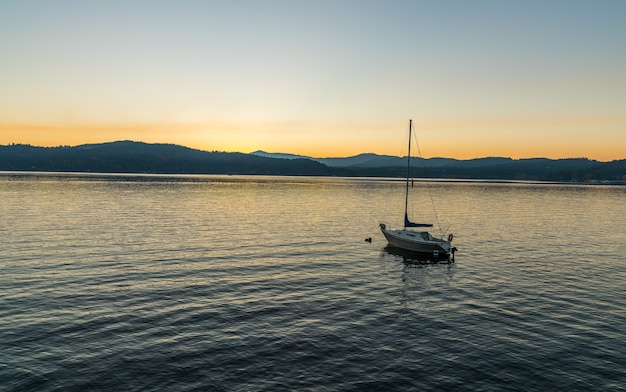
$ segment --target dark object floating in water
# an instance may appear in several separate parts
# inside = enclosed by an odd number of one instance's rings
[[[365,242],[367,242],[371,243],[372,242],[372,238],[370,237],[369,237],[365,239]]]

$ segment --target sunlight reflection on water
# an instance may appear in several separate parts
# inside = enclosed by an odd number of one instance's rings
[[[387,250],[377,222],[400,223],[403,206],[402,182],[390,180],[201,176],[0,175],[0,231],[3,235],[0,316],[0,341],[6,365],[0,371],[6,390],[107,389],[144,390],[219,390],[368,389],[405,390],[409,389],[510,390],[512,385],[521,389],[606,390],[626,383],[621,361],[626,355],[626,300],[623,289],[626,278],[626,262],[620,253],[626,237],[626,187],[521,184],[431,183],[438,215],[430,213],[430,198],[418,194],[411,201],[412,213],[451,227],[459,251],[454,264],[422,264]]]

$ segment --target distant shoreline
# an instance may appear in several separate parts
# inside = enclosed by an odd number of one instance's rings
[[[250,154],[202,151],[171,144],[152,144],[128,141],[110,143],[52,148],[23,145],[0,146],[0,171],[15,172],[84,173],[126,173],[143,174],[230,175],[313,176],[333,177],[402,178],[406,177],[406,158],[373,154],[361,154],[353,157],[320,159],[293,155],[286,159],[283,154],[271,154],[260,152]],[[445,158],[435,158],[425,159],[417,157],[410,162],[415,178],[431,181],[461,181],[541,183],[623,184],[626,180],[626,159],[608,162],[600,162],[583,158],[553,160],[545,158],[537,158],[517,160],[509,158],[495,157],[464,160]]]
[[[128,178],[139,177],[147,179],[209,179],[254,179],[267,178],[278,179],[282,178],[291,179],[297,178],[306,179],[323,179],[356,180],[396,182],[404,183],[406,179],[399,177],[387,177],[312,175],[232,174],[211,174],[189,173],[155,173],[105,172],[83,172],[61,171],[0,171],[0,177],[14,176],[51,177],[69,177],[76,178],[85,177]],[[611,186],[626,186],[626,181],[600,181],[578,182],[530,180],[498,179],[468,179],[446,178],[413,178],[412,181],[420,183],[443,183],[496,184],[560,185]]]

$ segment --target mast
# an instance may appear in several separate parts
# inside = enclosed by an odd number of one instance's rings
[[[409,182],[410,174],[410,165],[411,153],[412,123],[412,119],[410,119],[409,128],[408,152],[407,161],[407,175],[406,182],[405,205],[405,221],[404,228],[406,229],[407,226],[408,208]]]

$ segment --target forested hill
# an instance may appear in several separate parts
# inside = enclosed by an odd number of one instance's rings
[[[57,147],[49,148],[19,145],[0,146],[0,171],[42,171],[120,173],[209,174],[309,175],[335,175],[336,171],[318,162],[306,159],[283,160],[240,153],[206,152],[169,144],[151,144],[127,141],[120,141],[110,143],[82,145],[74,147]]]
[[[283,154],[277,155],[255,153],[251,154],[202,151],[171,144],[151,144],[128,141],[119,141],[110,143],[81,145],[73,147],[40,147],[18,144],[0,146],[0,171],[98,172],[103,173],[224,174],[341,176],[388,177],[404,177],[406,172],[405,160],[401,158],[368,154],[345,158],[319,159]],[[519,180],[579,182],[604,181],[623,183],[626,179],[626,160],[600,162],[583,158],[554,160],[541,158],[515,160],[508,158],[484,158],[469,160],[458,160],[442,158],[424,159],[419,158],[412,161],[415,167],[414,177],[434,178]]]

